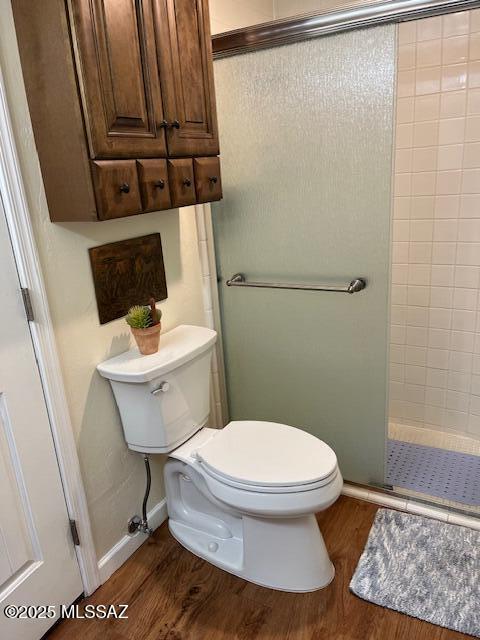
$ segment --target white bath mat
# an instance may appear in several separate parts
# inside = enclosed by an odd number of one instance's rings
[[[388,509],[380,509],[377,513],[364,550],[350,584],[351,591],[362,599],[432,623],[480,638],[480,532],[475,530]]]

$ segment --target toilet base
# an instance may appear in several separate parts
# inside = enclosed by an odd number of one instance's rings
[[[241,528],[242,534],[226,538],[217,536],[201,531],[175,519],[169,519],[169,529],[178,542],[193,553],[214,565],[230,573],[261,586],[288,592],[311,592],[325,587],[333,580],[335,573],[314,515],[310,514],[302,517],[269,519],[246,516],[241,517]]]

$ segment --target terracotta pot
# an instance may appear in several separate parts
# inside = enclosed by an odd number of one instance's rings
[[[161,327],[161,323],[144,329],[132,328],[130,329],[136,341],[138,347],[141,354],[146,355],[150,355],[157,352],[159,348],[160,335]]]

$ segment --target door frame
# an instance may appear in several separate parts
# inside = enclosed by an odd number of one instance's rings
[[[4,78],[0,67],[0,192],[21,287],[29,290],[35,319],[28,323],[41,378],[69,519],[75,520],[81,544],[75,548],[85,594],[92,594],[101,583],[85,493],[71,419],[69,412],[52,321],[31,222],[11,121]]]

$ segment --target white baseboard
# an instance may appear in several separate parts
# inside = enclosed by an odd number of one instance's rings
[[[383,506],[439,520],[446,522],[471,528],[476,530],[480,530],[480,518],[456,513],[450,511],[439,506],[433,507],[411,499],[392,496],[386,494],[375,490],[344,483],[342,494],[347,496],[374,503]]]
[[[98,567],[100,576],[101,584],[105,583],[112,574],[123,565],[130,556],[144,543],[147,538],[146,534],[139,532],[132,536],[128,535],[123,536],[98,562]],[[168,518],[166,500],[165,498],[155,505],[148,513],[148,518],[149,526],[154,530],[158,528]]]

